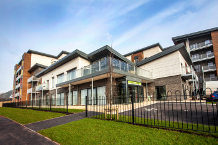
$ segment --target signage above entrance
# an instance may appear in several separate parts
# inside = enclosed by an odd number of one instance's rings
[[[128,81],[128,84],[141,85],[141,83],[140,82]]]

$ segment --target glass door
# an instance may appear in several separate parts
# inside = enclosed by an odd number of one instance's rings
[[[97,87],[97,93],[98,103],[97,101],[98,105],[105,105],[106,103],[106,99],[105,90],[105,86],[101,87]]]
[[[78,95],[77,91],[73,91],[73,105],[78,105]]]
[[[86,105],[86,97],[88,94],[87,93],[87,89],[83,89],[82,91],[81,89],[81,105]]]

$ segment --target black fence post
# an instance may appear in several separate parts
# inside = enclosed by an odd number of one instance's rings
[[[32,100],[32,110],[33,108],[33,98]]]
[[[70,93],[67,95],[67,102],[66,100],[67,108],[67,115],[68,113],[68,96]]]
[[[88,105],[87,100],[87,95],[86,98],[86,118],[87,116],[87,103]]]
[[[135,124],[134,121],[134,99],[132,94],[131,98],[132,102],[132,120],[133,126]]]
[[[39,101],[39,111],[40,109],[40,101],[41,103],[40,99],[40,97],[38,101]]]
[[[27,108],[27,99],[26,101],[26,110]]]
[[[51,110],[51,106],[52,98],[50,98],[50,112]]]

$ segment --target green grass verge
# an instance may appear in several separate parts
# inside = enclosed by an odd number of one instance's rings
[[[131,144],[129,145],[136,144],[193,144],[218,144],[218,140],[214,138],[201,136],[173,131],[171,131],[160,129],[145,127],[138,126],[120,122],[108,121],[101,120],[95,119],[86,118],[84,119],[72,122],[62,125],[43,130],[39,131],[39,133],[50,138],[51,139],[63,145],[74,144]]]
[[[176,117],[173,123],[173,121],[167,121],[154,119],[150,119],[144,118],[134,117],[134,119],[135,123],[144,125],[155,126],[162,128],[172,128],[176,130],[184,130],[191,133],[195,133],[199,134],[212,136],[217,137],[218,137],[218,133],[214,133],[212,132],[218,131],[218,127],[205,125],[199,124],[198,125],[196,124],[177,122],[176,121]],[[132,123],[132,116],[129,116],[119,115],[119,119],[118,120],[116,119],[116,115],[112,115],[113,120],[117,121],[125,122],[128,123]],[[100,114],[102,115],[97,115],[92,117],[92,118],[101,119],[105,119],[105,114]],[[107,114],[107,119],[109,119],[110,118],[110,114]],[[182,128],[184,129],[181,129]],[[196,131],[197,130],[199,131]]]
[[[61,112],[66,113],[67,111],[67,109],[65,108],[51,108],[51,111],[57,112]],[[68,109],[68,113],[78,113],[83,112],[86,110],[80,109]],[[33,109],[36,110],[41,110],[50,111],[50,108],[44,108],[40,107],[42,108],[37,107],[33,107]],[[28,109],[32,109],[32,107],[30,108]]]
[[[27,109],[14,108],[6,107],[0,107],[0,115],[1,115],[13,120],[22,124],[26,124],[31,123],[48,119],[51,119],[56,117],[65,116],[65,114],[50,112],[38,111]]]
[[[206,102],[206,104],[215,104],[216,106],[216,102]]]

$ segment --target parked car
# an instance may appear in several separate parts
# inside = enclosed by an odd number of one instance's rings
[[[218,92],[217,91],[213,91],[215,92],[211,95],[211,100],[215,101],[218,100]]]

